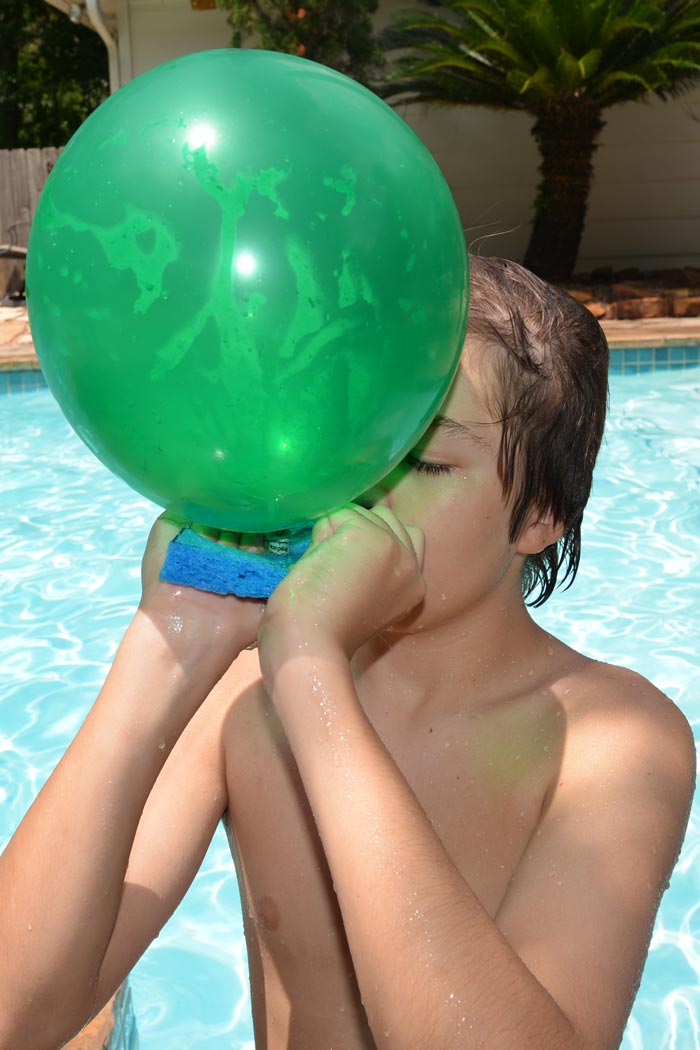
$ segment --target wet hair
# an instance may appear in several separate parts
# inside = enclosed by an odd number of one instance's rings
[[[489,370],[488,409],[502,427],[497,468],[510,513],[509,542],[516,543],[532,513],[549,514],[565,530],[560,540],[536,554],[527,556],[523,572],[523,595],[529,605],[540,606],[550,597],[557,584],[572,584],[580,563],[582,515],[590,494],[593,470],[602,439],[608,400],[609,350],[603,330],[591,313],[568,293],[540,279],[520,265],[505,259],[470,257],[470,309],[468,334],[481,340],[488,356],[483,360]]]

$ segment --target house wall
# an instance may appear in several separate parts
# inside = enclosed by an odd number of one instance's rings
[[[199,10],[193,10],[189,0],[119,0],[118,15],[118,33],[123,83],[158,64],[181,55],[229,45],[231,33],[226,21],[226,12],[216,8]]]
[[[577,269],[582,272],[597,266],[667,268],[700,264],[700,89],[673,101],[629,104],[610,109],[595,160],[594,184]],[[530,133],[532,121],[527,115],[486,109],[405,106],[398,109],[432,151],[452,189],[473,249],[518,259],[525,253],[537,183],[538,152]],[[118,0],[120,53],[124,81],[173,56],[229,44],[230,31],[222,10],[193,10],[189,0]],[[380,26],[407,0],[381,0],[376,22]]]

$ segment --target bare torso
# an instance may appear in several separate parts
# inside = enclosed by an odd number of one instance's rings
[[[239,876],[248,949],[257,1050],[370,1050],[376,1047],[364,1014],[330,874],[296,765],[274,710],[257,675],[255,654],[244,654],[248,684],[231,710],[225,733],[229,808],[228,833]],[[560,700],[568,674],[578,677],[590,662],[559,646],[549,675],[504,699],[473,711],[457,705],[438,715],[430,704],[407,712],[389,702],[378,706],[363,694],[363,680],[356,680],[357,691],[377,730],[421,804],[452,859],[488,913],[495,919],[509,882],[536,828],[546,797],[556,783],[566,730],[566,714]]]

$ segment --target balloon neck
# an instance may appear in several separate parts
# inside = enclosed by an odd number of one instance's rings
[[[265,539],[265,552],[268,554],[285,556],[289,554],[290,544],[290,535],[287,529],[282,531],[268,534]]]
[[[314,521],[306,521],[289,529],[285,529],[265,534],[265,554],[287,557],[290,552],[290,547],[293,539],[300,537],[300,534],[310,533],[314,525]]]

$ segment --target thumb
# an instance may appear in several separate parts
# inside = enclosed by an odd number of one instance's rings
[[[412,525],[406,525],[405,527],[414,549],[419,567],[422,570],[424,562],[425,548],[425,536],[423,531],[420,527]]]

